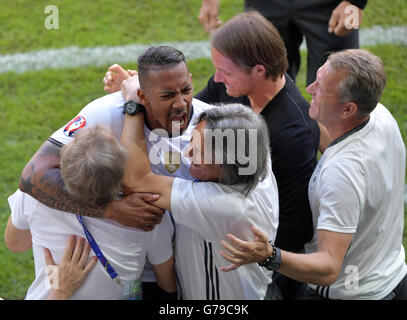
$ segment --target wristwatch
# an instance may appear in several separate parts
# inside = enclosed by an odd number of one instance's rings
[[[123,113],[126,113],[130,115],[134,115],[137,113],[144,113],[145,111],[145,107],[141,104],[133,100],[128,100],[130,101],[125,102],[123,108]]]
[[[258,263],[260,266],[264,267],[269,270],[274,271],[278,269],[280,267],[281,263],[281,251],[279,248],[275,247],[273,243],[270,240],[269,242],[273,248],[272,254],[262,262]]]

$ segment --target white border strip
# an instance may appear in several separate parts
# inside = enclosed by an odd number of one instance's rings
[[[46,69],[53,69],[70,68],[94,66],[104,66],[115,63],[135,63],[138,56],[148,48],[153,45],[170,45],[179,49],[185,54],[188,60],[192,60],[200,58],[210,58],[210,46],[209,41],[199,41],[195,42],[176,42],[141,44],[133,44],[113,47],[103,46],[90,48],[68,47],[60,49],[47,49],[22,53],[0,55],[0,73],[12,72],[21,73],[28,71],[32,71]],[[370,29],[360,29],[360,46],[373,46],[381,44],[396,44],[407,45],[407,26],[383,28],[379,26],[375,26]],[[304,42],[301,49],[306,50]]]

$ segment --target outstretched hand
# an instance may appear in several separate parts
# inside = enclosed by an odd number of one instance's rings
[[[111,93],[113,93],[121,90],[121,85],[123,81],[132,76],[138,75],[138,72],[135,70],[124,70],[121,66],[117,64],[113,64],[113,65],[109,67],[103,79],[104,87],[104,91]]]
[[[231,234],[227,234],[227,238],[230,242],[230,244],[223,240],[221,241],[221,245],[225,248],[227,252],[220,250],[220,255],[226,260],[233,264],[226,267],[220,267],[220,271],[230,271],[234,270],[243,265],[253,263],[258,263],[263,261],[272,254],[273,248],[268,241],[268,237],[258,229],[252,226],[252,231],[256,238],[252,241],[244,241],[236,237]]]
[[[67,299],[71,297],[81,285],[87,276],[97,263],[97,257],[95,256],[90,259],[89,263],[87,263],[90,251],[90,245],[85,239],[80,238],[76,242],[76,236],[70,236],[69,240],[62,259],[59,265],[56,265],[49,249],[45,248],[44,249],[45,258],[49,273],[51,288],[48,299],[54,300]]]

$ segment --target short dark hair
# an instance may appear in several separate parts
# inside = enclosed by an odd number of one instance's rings
[[[212,47],[231,60],[243,69],[249,71],[256,65],[263,65],[266,69],[266,78],[270,77],[275,81],[285,73],[288,68],[288,63],[285,45],[276,28],[265,18],[258,12],[253,10],[237,15],[213,33],[211,43]]]
[[[158,70],[171,68],[177,65],[182,62],[186,62],[184,54],[180,51],[170,46],[153,46],[148,48],[145,52],[138,57],[138,75],[140,83],[140,87],[143,88],[145,85],[145,80],[147,75],[150,70]]]

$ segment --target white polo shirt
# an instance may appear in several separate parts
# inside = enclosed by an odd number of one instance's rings
[[[404,190],[406,154],[404,144],[397,123],[388,110],[379,103],[370,116],[368,123],[361,129],[332,145],[323,154],[311,178],[309,185],[309,196],[315,230],[327,230],[340,233],[352,233],[353,237],[350,247],[344,258],[342,269],[336,281],[329,287],[314,287],[319,293],[332,299],[381,299],[391,292],[406,274],[405,253],[402,243],[404,220]],[[307,252],[317,252],[317,235],[315,231],[313,240],[305,246]]]

